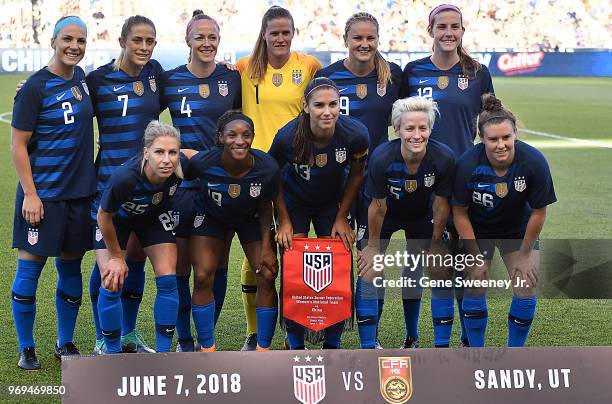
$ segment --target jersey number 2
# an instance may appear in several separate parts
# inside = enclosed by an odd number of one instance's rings
[[[69,124],[74,123],[74,119],[72,106],[70,102],[67,101],[62,103],[62,108],[64,111],[64,120],[65,124]]]

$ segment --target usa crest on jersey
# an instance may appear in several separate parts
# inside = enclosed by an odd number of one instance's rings
[[[72,94],[76,100],[81,101],[82,99],[82,95],[78,87],[76,86],[75,86],[71,88],[71,90]]]
[[[435,174],[425,174],[424,179],[424,186],[426,187],[430,187],[434,185],[435,181]]]
[[[38,240],[38,229],[36,228],[28,228],[28,242],[30,245],[34,245],[37,244]]]
[[[386,94],[386,84],[377,82],[377,93],[380,97],[384,97]]]
[[[152,92],[156,92],[157,88],[155,78],[149,78],[149,82],[150,88]]]
[[[302,76],[302,71],[300,70],[293,70],[292,73],[292,83],[297,86],[299,86],[302,82],[303,77]]]
[[[103,236],[99,227],[96,224],[95,237],[96,242],[100,242],[103,238]]]
[[[85,93],[89,96],[89,90],[87,85],[85,81],[82,81],[81,84]]]
[[[176,210],[174,210],[173,209],[172,214],[173,230],[177,228],[180,222],[180,212]]]
[[[458,79],[458,88],[462,89],[460,90],[465,90],[468,88],[469,82],[468,78],[464,76],[459,76]]]
[[[339,149],[335,149],[335,157],[337,162],[341,164],[346,161],[347,153],[346,149],[345,148],[341,148]]]
[[[410,193],[414,192],[417,188],[417,181],[415,180],[405,180],[405,185],[404,187],[406,191]]]
[[[357,98],[364,99],[367,95],[367,84],[357,84],[356,87],[356,95],[359,97]]]
[[[316,404],[322,401],[325,397],[326,393],[325,370],[323,365],[309,365],[307,366],[302,365],[298,366],[293,366],[293,375],[294,395],[297,400],[304,404]]]
[[[260,195],[261,191],[262,184],[260,183],[251,183],[250,186],[249,195],[254,198],[258,197]]]
[[[441,90],[443,90],[448,87],[449,82],[449,78],[446,76],[441,76],[438,78],[437,85]]]
[[[172,185],[169,190],[169,195],[172,196],[174,195],[177,189],[178,184],[176,183]]]
[[[228,86],[227,81],[219,81],[218,84],[219,94],[224,97],[228,95]]]
[[[304,252],[303,257],[303,280],[305,284],[317,293],[319,293],[327,287],[332,284],[333,278],[333,256],[331,252]]]
[[[508,194],[508,188],[507,183],[503,182],[501,183],[499,183],[495,184],[495,192],[498,197],[503,198]]]
[[[237,198],[240,194],[240,184],[229,184],[228,188],[228,192],[229,196],[233,198]]]
[[[514,186],[516,191],[519,192],[523,192],[526,188],[526,183],[524,175],[519,177],[516,177],[514,180]]]
[[[140,81],[135,81],[133,84],[133,89],[134,93],[138,96],[142,96],[144,93],[144,86],[142,82]]]

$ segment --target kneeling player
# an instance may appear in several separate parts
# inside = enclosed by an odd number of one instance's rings
[[[256,304],[257,328],[257,350],[269,350],[276,325],[278,299],[274,283],[278,270],[276,254],[272,247],[270,229],[272,218],[272,200],[279,192],[280,175],[278,165],[268,154],[251,148],[254,136],[254,125],[250,118],[237,111],[228,111],[219,118],[217,133],[217,144],[222,146],[197,153],[192,150],[184,150],[185,154],[192,157],[185,177],[189,179],[199,178],[202,182],[202,191],[196,201],[196,212],[193,222],[190,240],[191,258],[194,268],[194,286],[192,298],[192,315],[197,332],[198,346],[196,350],[207,352],[216,350],[214,334],[215,299],[213,293],[213,284],[216,270],[235,233],[237,233],[246,256],[255,274],[257,285]]]
[[[427,238],[440,242],[450,210],[448,199],[451,195],[454,170],[454,155],[447,146],[430,138],[438,105],[430,99],[422,97],[411,97],[394,102],[392,113],[392,123],[399,139],[384,144],[377,148],[370,158],[365,195],[371,199],[367,213],[368,225],[367,245],[359,256],[359,277],[357,283],[355,302],[362,348],[374,348],[376,344],[376,330],[379,314],[377,292],[372,283],[373,277],[382,275],[371,270],[373,256],[384,252],[391,236],[395,231],[404,230],[406,240],[415,239],[420,254],[421,249],[432,251]],[[434,342],[436,346],[448,346],[452,328],[453,310],[452,289],[433,289],[431,305],[434,325]],[[415,348],[419,346],[418,333],[418,321],[422,288],[404,290],[403,302],[406,332],[403,348]],[[449,278],[450,270],[438,275]],[[422,267],[415,272],[422,274]]]
[[[539,263],[538,238],[545,222],[546,206],[556,201],[552,179],[547,162],[541,152],[517,139],[516,120],[514,115],[502,106],[501,102],[491,94],[483,95],[483,106],[478,118],[478,130],[481,142],[462,156],[457,163],[453,192],[453,213],[456,229],[471,254],[484,254],[484,264],[470,269],[463,278],[484,280],[488,276],[495,247],[499,249],[511,279],[514,293],[508,317],[508,346],[524,346],[535,313],[536,299],[535,291]],[[488,313],[485,292],[480,289],[467,289],[463,299],[464,322],[471,348],[484,346]]]
[[[292,237],[307,237],[312,222],[318,237],[340,237],[348,251],[355,239],[347,218],[350,207],[362,182],[366,156],[368,151],[368,133],[366,127],[355,119],[345,116],[339,116],[339,90],[331,79],[315,78],[305,89],[303,110],[298,117],[283,127],[274,139],[269,153],[283,166],[283,193],[274,202],[280,221],[277,237],[278,243],[285,248],[292,248]],[[287,329],[290,349],[304,349],[304,328],[293,322],[287,322]],[[344,322],[326,328],[324,348],[339,348]],[[350,171],[345,183],[346,170],[350,163]]]
[[[178,297],[176,275],[177,253],[173,228],[171,200],[181,182],[182,170],[179,157],[180,151],[180,137],[178,131],[170,125],[153,120],[147,127],[144,134],[144,155],[133,157],[115,171],[111,177],[102,197],[97,217],[98,227],[94,229],[94,245],[97,261],[101,271],[102,282],[98,303],[99,318],[105,345],[105,353],[121,352],[121,334],[122,314],[121,291],[129,269],[125,261],[125,252],[130,233],[135,234],[152,264],[156,277],[157,294],[154,305],[154,314],[156,329],[156,352],[168,352],[172,342],[178,311]]]

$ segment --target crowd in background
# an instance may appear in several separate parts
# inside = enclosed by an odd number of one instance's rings
[[[343,50],[342,34],[345,21],[353,12],[366,11],[376,16],[380,23],[381,51],[428,51],[431,42],[426,33],[427,14],[441,0],[381,0],[375,1],[353,0],[223,0],[178,0],[170,2],[122,0],[0,0],[0,48],[48,48],[54,22],[63,15],[78,15],[84,19],[90,30],[88,41],[90,47],[99,48],[115,47],[125,17],[137,14],[148,16],[156,23],[158,43],[165,45],[182,45],[184,41],[184,27],[191,17],[191,10],[200,8],[217,20],[221,27],[224,48],[247,50],[258,33],[260,17],[270,5],[277,4],[293,11],[297,30],[293,47],[321,51]],[[463,39],[465,48],[472,51],[489,50],[497,48],[519,48],[548,51],[581,48],[610,48],[612,35],[612,3],[608,0],[509,0],[505,1],[487,0],[474,1],[456,0],[448,2],[458,5],[463,11],[467,34]]]

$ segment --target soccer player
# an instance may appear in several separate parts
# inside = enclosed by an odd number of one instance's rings
[[[556,201],[552,178],[547,162],[540,151],[517,139],[516,118],[493,94],[483,95],[483,108],[478,117],[478,132],[481,142],[458,159],[454,181],[452,207],[456,227],[460,237],[468,245],[468,253],[484,255],[484,265],[476,265],[463,276],[470,279],[487,279],[496,246],[499,250],[512,282],[514,293],[508,316],[508,346],[515,347],[524,345],[535,314],[537,276],[539,264],[539,249],[538,238],[545,222],[547,205]],[[466,289],[463,301],[463,314],[470,347],[484,347],[488,314],[485,292],[479,289]]]
[[[251,55],[238,60],[237,67],[241,73],[242,87],[242,103],[244,113],[253,119],[257,132],[252,148],[268,151],[278,130],[299,114],[302,108],[303,93],[305,88],[321,65],[315,57],[301,53],[291,51],[291,45],[295,30],[294,18],[287,9],[277,6],[272,6],[267,10],[262,19],[259,35]],[[242,350],[254,350],[257,337],[255,334],[257,329],[254,300],[255,296],[255,281],[246,259],[241,272],[242,294],[247,324],[247,336]]]
[[[388,141],[388,128],[391,114],[392,104],[398,99],[402,73],[400,67],[394,63],[390,63],[385,60],[378,50],[379,42],[379,25],[377,19],[369,13],[359,12],[351,16],[345,24],[344,37],[344,43],[348,51],[348,57],[318,71],[316,76],[327,77],[333,80],[341,91],[340,102],[340,114],[349,115],[361,121],[367,128],[370,136],[369,147],[370,154],[379,145]],[[362,248],[361,241],[367,229],[367,212],[369,204],[366,200],[363,185],[351,213],[356,214],[357,226],[357,249]],[[378,304],[379,312],[377,318],[380,319],[383,307],[384,299],[380,299]],[[361,295],[357,294],[355,299],[360,299]]]
[[[213,279],[220,262],[233,238],[233,234],[237,233],[244,251],[254,271],[257,284],[256,305],[257,327],[257,350],[269,350],[276,324],[278,299],[274,283],[278,270],[276,254],[273,248],[270,230],[272,218],[272,200],[279,193],[280,173],[277,164],[267,153],[250,148],[255,135],[253,120],[237,111],[229,111],[220,117],[218,124],[217,141],[220,146],[193,155],[195,151],[184,150],[187,155],[192,155],[186,178],[200,178],[203,186],[196,203],[196,214],[192,224],[190,243],[191,259],[194,266],[194,287],[192,299],[192,314],[197,333],[198,345],[195,349],[204,353],[216,350],[214,331],[215,297],[213,293]]]
[[[357,194],[363,179],[364,166],[368,151],[368,133],[365,125],[350,117],[340,115],[339,89],[331,79],[321,77],[312,80],[305,89],[303,109],[299,116],[283,127],[275,137],[269,152],[278,162],[283,174],[282,187],[284,193],[274,200],[280,223],[277,232],[277,242],[285,248],[292,249],[292,237],[307,237],[312,221],[317,237],[334,237],[342,240],[346,249],[350,250],[355,238],[347,219],[350,207]],[[290,349],[304,349],[304,328],[296,323],[288,321],[286,325]],[[327,327],[323,348],[335,349],[340,347],[344,322]],[[350,169],[347,177],[345,171],[348,165]]]
[[[99,290],[98,307],[100,324],[104,341],[103,353],[121,353],[122,301],[120,297],[129,271],[125,258],[127,244],[131,234],[135,234],[146,255],[151,261],[156,277],[157,294],[155,298],[154,311],[157,352],[169,352],[172,341],[178,312],[178,297],[176,277],[176,264],[177,256],[172,216],[172,198],[181,182],[182,172],[180,161],[180,136],[178,130],[169,125],[155,120],[148,124],[144,133],[144,148],[142,153],[131,158],[114,171],[102,196],[97,217],[98,224],[94,245],[102,282]]]
[[[160,108],[160,76],[163,70],[159,63],[151,58],[156,44],[156,30],[152,21],[145,17],[137,15],[127,18],[124,22],[119,40],[121,52],[117,59],[91,72],[86,78],[91,94],[99,129],[99,152],[96,160],[97,178],[97,193],[91,208],[91,215],[94,238],[99,237],[96,233],[96,218],[101,198],[111,175],[117,168],[131,157],[141,152],[143,145],[143,135],[145,128],[150,121],[158,119]],[[125,259],[129,270],[121,295],[122,307],[121,341],[124,352],[155,352],[145,342],[136,328],[138,311],[142,299],[145,283],[145,266],[146,256],[136,237],[132,235],[129,240]],[[102,332],[99,321],[97,303],[100,287],[100,275],[99,266],[96,261],[90,279],[90,292],[94,321],[96,328],[96,343],[93,353],[100,354],[104,350]]]
[[[19,179],[16,195],[13,230],[13,247],[18,249],[17,269],[13,283],[11,304],[19,346],[19,368],[27,370],[39,370],[41,366],[35,352],[33,330],[36,308],[36,291],[40,274],[48,256],[54,256],[58,275],[56,302],[58,322],[58,336],[55,352],[57,358],[68,355],[78,355],[79,351],[73,342],[74,329],[82,296],[81,261],[85,251],[91,249],[88,213],[95,187],[95,176],[93,160],[93,110],[83,70],[76,65],[84,58],[87,39],[87,25],[77,16],[67,16],[58,20],[53,30],[51,46],[55,52],[48,65],[31,76],[16,95],[13,108],[11,153]]]
[[[382,272],[376,273],[371,268],[373,256],[385,251],[389,240],[395,231],[403,230],[407,241],[413,239],[408,248],[414,251],[418,247],[417,254],[422,250],[430,250],[428,239],[440,242],[450,211],[448,199],[451,195],[454,170],[454,155],[446,145],[429,138],[438,110],[435,102],[428,98],[418,96],[399,100],[393,104],[392,123],[399,139],[384,144],[375,150],[369,160],[366,194],[371,201],[368,210],[368,226],[367,245],[358,257],[359,275],[356,291],[356,306],[361,348],[376,348],[377,302],[377,292],[372,282],[373,276],[382,276]],[[418,321],[406,322],[406,338],[403,348],[418,348]],[[419,303],[422,290],[408,290],[407,296]],[[418,320],[418,313],[414,316],[405,316]],[[422,273],[422,268],[418,268],[417,273]],[[444,319],[446,325],[451,321]]]
[[[239,73],[214,62],[220,40],[220,31],[217,22],[200,10],[195,10],[192,18],[186,28],[185,39],[190,51],[188,63],[162,74],[162,108],[168,107],[174,124],[181,132],[182,148],[202,151],[214,147],[216,140],[216,125],[220,115],[233,108],[241,108],[241,85]],[[191,268],[189,253],[189,241],[195,213],[195,197],[200,191],[199,181],[183,181],[174,200],[174,206],[178,252],[177,277],[179,296],[179,317],[177,323],[178,342],[177,351],[194,351],[195,346],[191,331],[190,319],[191,315],[191,295],[189,283]],[[227,243],[227,250],[215,273],[214,293],[216,305],[215,322],[218,318],[226,294],[229,248],[231,244]]]
[[[427,32],[433,40],[433,52],[430,56],[408,63],[404,69],[402,81],[401,97],[420,96],[431,98],[436,101],[440,112],[440,118],[433,127],[431,137],[449,146],[457,158],[474,145],[474,121],[480,110],[482,94],[494,92],[491,77],[487,67],[479,63],[467,54],[462,45],[462,38],[465,32],[461,10],[452,4],[442,4],[432,9],[429,15]],[[454,303],[448,303],[446,299],[437,302],[435,298],[431,300],[432,312],[439,312],[441,317],[454,316]],[[461,290],[456,290],[461,328],[461,337],[462,345],[468,345],[462,314]],[[457,240],[457,234],[450,220],[447,229],[453,239]],[[456,252],[455,246],[451,249]]]

